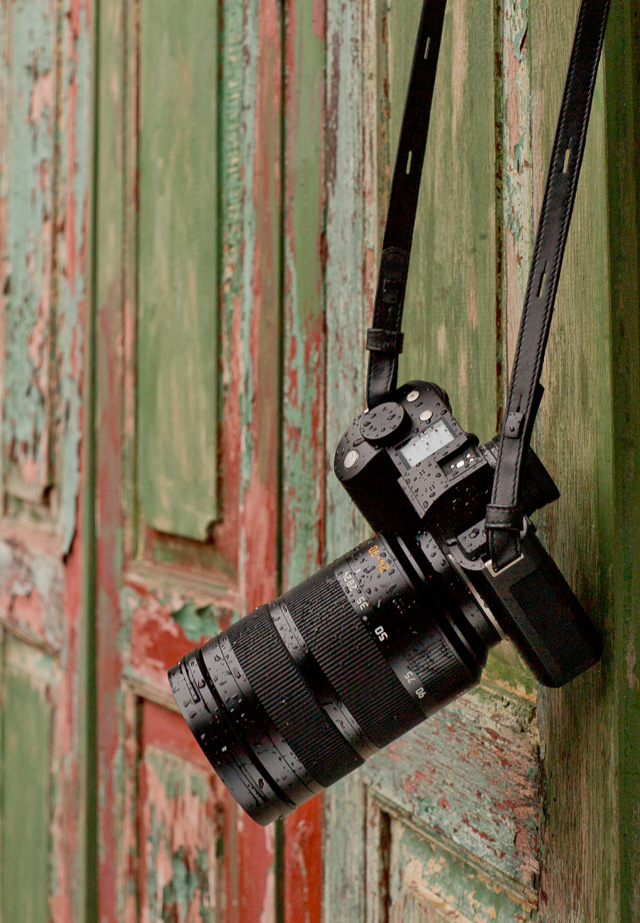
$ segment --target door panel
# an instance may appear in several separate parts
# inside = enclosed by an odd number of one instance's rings
[[[2,919],[9,921],[24,919],[46,923],[48,919],[49,869],[50,788],[52,711],[55,683],[55,670],[52,658],[9,636],[4,643],[2,714],[3,771],[2,778],[2,854],[3,858]]]
[[[137,384],[138,488],[146,522],[158,531],[205,541],[218,515],[217,495],[218,479],[217,437],[218,385],[218,178],[216,117],[217,101],[218,11],[215,4],[204,2],[184,5],[165,3],[160,10],[149,1],[140,5],[140,59],[138,271],[139,293]]]

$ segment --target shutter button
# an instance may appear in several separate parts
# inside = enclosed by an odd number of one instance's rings
[[[400,436],[402,431],[411,420],[402,405],[395,402],[386,402],[371,409],[362,419],[360,426],[360,430],[364,438],[372,445],[381,445],[385,443],[394,441]]]
[[[355,465],[359,458],[359,454],[356,450],[351,450],[346,456],[344,462],[344,467],[347,469],[351,469]]]

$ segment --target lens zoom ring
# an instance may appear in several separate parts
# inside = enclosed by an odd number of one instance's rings
[[[424,632],[417,643],[409,644],[406,650],[407,660],[431,696],[439,703],[444,703],[463,688],[467,688],[476,678],[460,658],[440,628],[436,631]],[[429,617],[426,613],[421,612],[416,603],[409,603],[413,624],[426,624]],[[394,601],[400,619],[406,616],[407,603]]]
[[[349,745],[319,705],[283,644],[274,626],[267,606],[262,606],[229,629],[227,634],[234,651],[251,685],[276,727],[310,774],[323,786],[327,787],[362,764],[362,760]]]
[[[383,747],[423,720],[424,716],[397,678],[357,613],[349,602],[330,568],[327,568],[284,595],[284,599],[301,634],[332,685],[364,731],[378,747]]]

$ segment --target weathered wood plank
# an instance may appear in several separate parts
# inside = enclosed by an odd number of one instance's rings
[[[3,432],[5,489],[17,497],[39,505],[51,483],[51,446],[52,410],[51,377],[52,284],[55,222],[54,190],[56,166],[54,130],[58,73],[56,65],[56,5],[49,0],[42,0],[36,6],[26,0],[18,0],[9,6],[10,49],[6,51],[10,90],[6,156],[7,184],[6,218],[8,274],[3,284],[7,296],[4,323],[4,399]]]
[[[140,12],[139,251],[138,424],[138,487],[147,522],[159,531],[205,540],[218,514],[217,492],[218,362],[218,226],[219,212],[217,166],[218,9],[214,3],[200,2],[186,8],[180,3],[164,3],[161,8],[143,1]]]
[[[375,30],[376,15],[365,21],[365,4],[358,0],[346,4],[338,0],[327,0],[327,38],[326,187],[327,203],[326,232],[327,261],[326,266],[326,500],[325,541],[326,559],[331,560],[357,544],[364,531],[362,519],[333,474],[333,455],[338,442],[351,419],[361,412],[364,405],[364,354],[367,272],[367,259],[364,218],[363,110],[362,77],[365,67],[363,34],[365,27]],[[364,871],[365,851],[366,799],[358,773],[328,790],[324,797],[324,848],[323,921],[333,923],[337,907],[345,921],[364,921],[366,908]]]
[[[167,540],[150,529],[142,542],[136,542],[137,510],[126,480],[132,473],[135,362],[136,268],[132,243],[136,236],[137,88],[135,7],[113,1],[102,8],[99,34],[102,65],[99,92],[101,113],[98,137],[98,236],[110,244],[99,249],[97,271],[97,454],[98,458],[97,541],[99,644],[100,793],[105,794],[100,819],[100,914],[122,920],[131,912],[132,867],[136,865],[135,817],[135,716],[131,688],[159,703],[170,701],[164,671],[169,662],[195,645],[192,637],[213,631],[219,613],[228,621],[233,614],[275,595],[278,480],[272,475],[277,469],[279,406],[279,367],[274,361],[279,334],[281,246],[278,232],[281,166],[280,129],[282,56],[279,11],[275,2],[232,4],[225,11],[221,63],[226,80],[219,119],[221,131],[223,224],[219,229],[222,249],[222,405],[225,411],[220,454],[225,468],[223,519],[214,526],[209,559],[186,540]],[[247,919],[274,920],[273,834],[241,819],[235,808],[225,813],[225,920],[234,923]],[[153,632],[161,643],[155,654],[150,641]],[[131,561],[142,552],[146,560]],[[213,561],[214,573],[204,573]]]
[[[424,838],[397,819],[391,822],[391,845],[390,864],[392,871],[390,884],[389,923],[439,923],[444,920],[454,923],[533,923],[538,918],[534,907],[519,895],[513,893],[458,857]]]
[[[603,94],[599,80],[580,183],[559,290],[545,373],[546,396],[542,408],[539,446],[543,459],[557,478],[563,497],[544,514],[544,534],[550,550],[590,614],[604,628],[611,620],[610,580],[612,529],[610,446],[611,421],[608,389],[597,384],[610,380],[607,242],[607,204]],[[544,856],[541,886],[541,917],[548,921],[619,919],[616,905],[618,838],[615,833],[616,795],[612,774],[615,763],[615,696],[608,641],[604,663],[560,692],[542,691],[540,713],[544,767]],[[540,1],[531,5],[533,151],[536,213],[539,209],[573,35],[578,3],[559,5]]]
[[[81,475],[81,451],[87,339],[87,305],[90,291],[91,225],[93,145],[93,83],[95,74],[92,8],[86,0],[65,0],[59,18],[60,48],[59,134],[63,140],[55,147],[60,161],[57,170],[55,260],[55,340],[52,352],[54,367],[52,377],[55,388],[54,419],[55,456],[52,466],[55,470],[55,496],[50,500],[58,520],[63,555],[68,555],[76,535]]]
[[[463,425],[486,440],[495,436],[497,412],[496,369],[499,349],[496,338],[497,283],[495,118],[494,114],[494,19],[486,5],[461,0],[447,9],[416,228],[405,309],[406,350],[401,362],[400,379],[420,378],[435,381],[449,392],[454,412]],[[390,80],[392,157],[396,148],[421,5],[417,0],[409,7],[392,4],[390,16],[391,55]]]
[[[619,905],[621,923],[631,923],[637,918],[639,902],[640,862],[639,814],[640,794],[640,681],[637,664],[640,650],[640,590],[638,582],[638,561],[640,554],[640,495],[638,473],[640,418],[640,380],[639,375],[640,335],[638,309],[640,286],[640,190],[637,182],[640,175],[640,10],[637,1],[613,3],[604,57],[605,77],[605,117],[608,208],[608,230],[611,313],[611,398],[614,435],[613,474],[615,505],[614,540],[609,547],[613,566],[615,641],[615,667],[617,679],[618,779],[620,886]],[[599,381],[600,395],[607,390]]]
[[[324,281],[324,168],[326,43],[325,38],[326,0],[302,0],[285,4],[284,58],[286,68],[284,110],[284,193],[283,234],[284,238],[283,327],[282,511],[282,588],[289,588],[320,568],[322,562],[324,531],[325,398]],[[320,923],[322,884],[322,801],[318,798],[297,811],[285,823],[283,861],[284,915],[289,923]]]
[[[538,743],[534,704],[509,697],[502,697],[479,687],[394,743],[366,764],[364,774],[373,793],[394,809],[468,857],[473,857],[486,872],[520,891],[533,905],[539,869],[538,844],[539,798]]]
[[[195,749],[188,737],[189,732],[178,715],[166,715],[165,710],[146,702],[143,707],[141,753],[139,769],[140,802],[138,807],[141,866],[138,879],[140,919],[144,923],[153,923],[157,920],[171,920],[180,923],[212,923],[223,920],[223,903],[220,891],[223,851],[220,841],[222,813],[218,809],[213,772],[197,749],[196,764],[190,761]]]
[[[96,699],[98,734],[98,777],[100,796],[98,820],[98,902],[100,916],[124,920],[128,901],[129,865],[131,858],[128,842],[118,839],[121,821],[127,817],[127,800],[125,742],[120,736],[127,728],[122,715],[121,681],[122,659],[118,636],[122,517],[118,487],[114,487],[113,478],[118,476],[122,455],[123,358],[116,345],[120,342],[124,291],[123,245],[125,188],[124,114],[126,110],[124,74],[124,44],[125,4],[120,0],[112,0],[100,6],[96,32],[98,57],[101,63],[96,97],[98,117],[95,160],[97,166],[95,235],[100,244],[96,251],[95,278],[95,319],[94,338],[96,389],[95,399],[96,517],[95,582],[99,589],[96,593]]]
[[[9,637],[5,642],[4,680],[2,702],[3,727],[2,784],[1,916],[4,923],[46,923],[49,919],[48,904],[51,887],[49,845],[51,817],[51,739],[53,664],[50,658]]]
[[[563,491],[563,497],[545,519],[545,531],[552,551],[605,636],[604,663],[560,693],[544,693],[541,720],[545,760],[545,855],[541,895],[545,921],[570,919],[625,921],[637,920],[638,853],[636,848],[638,788],[636,731],[639,711],[634,654],[637,643],[638,490],[637,485],[638,344],[637,117],[637,5],[613,3],[604,59],[604,82],[599,80],[549,351],[547,396],[543,408],[542,445]],[[534,57],[534,118],[539,126],[534,151],[537,196],[539,201],[578,4],[539,3],[532,9],[532,46]],[[581,874],[575,874],[577,853]]]

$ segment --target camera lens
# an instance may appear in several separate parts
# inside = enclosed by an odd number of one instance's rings
[[[362,764],[365,759],[390,743],[478,681],[486,659],[487,646],[497,639],[473,597],[433,542],[423,535],[418,542],[405,543],[395,537],[374,537],[268,605],[259,608],[186,657],[168,674],[174,696],[201,748],[235,799],[258,822],[265,825],[284,815]]]

